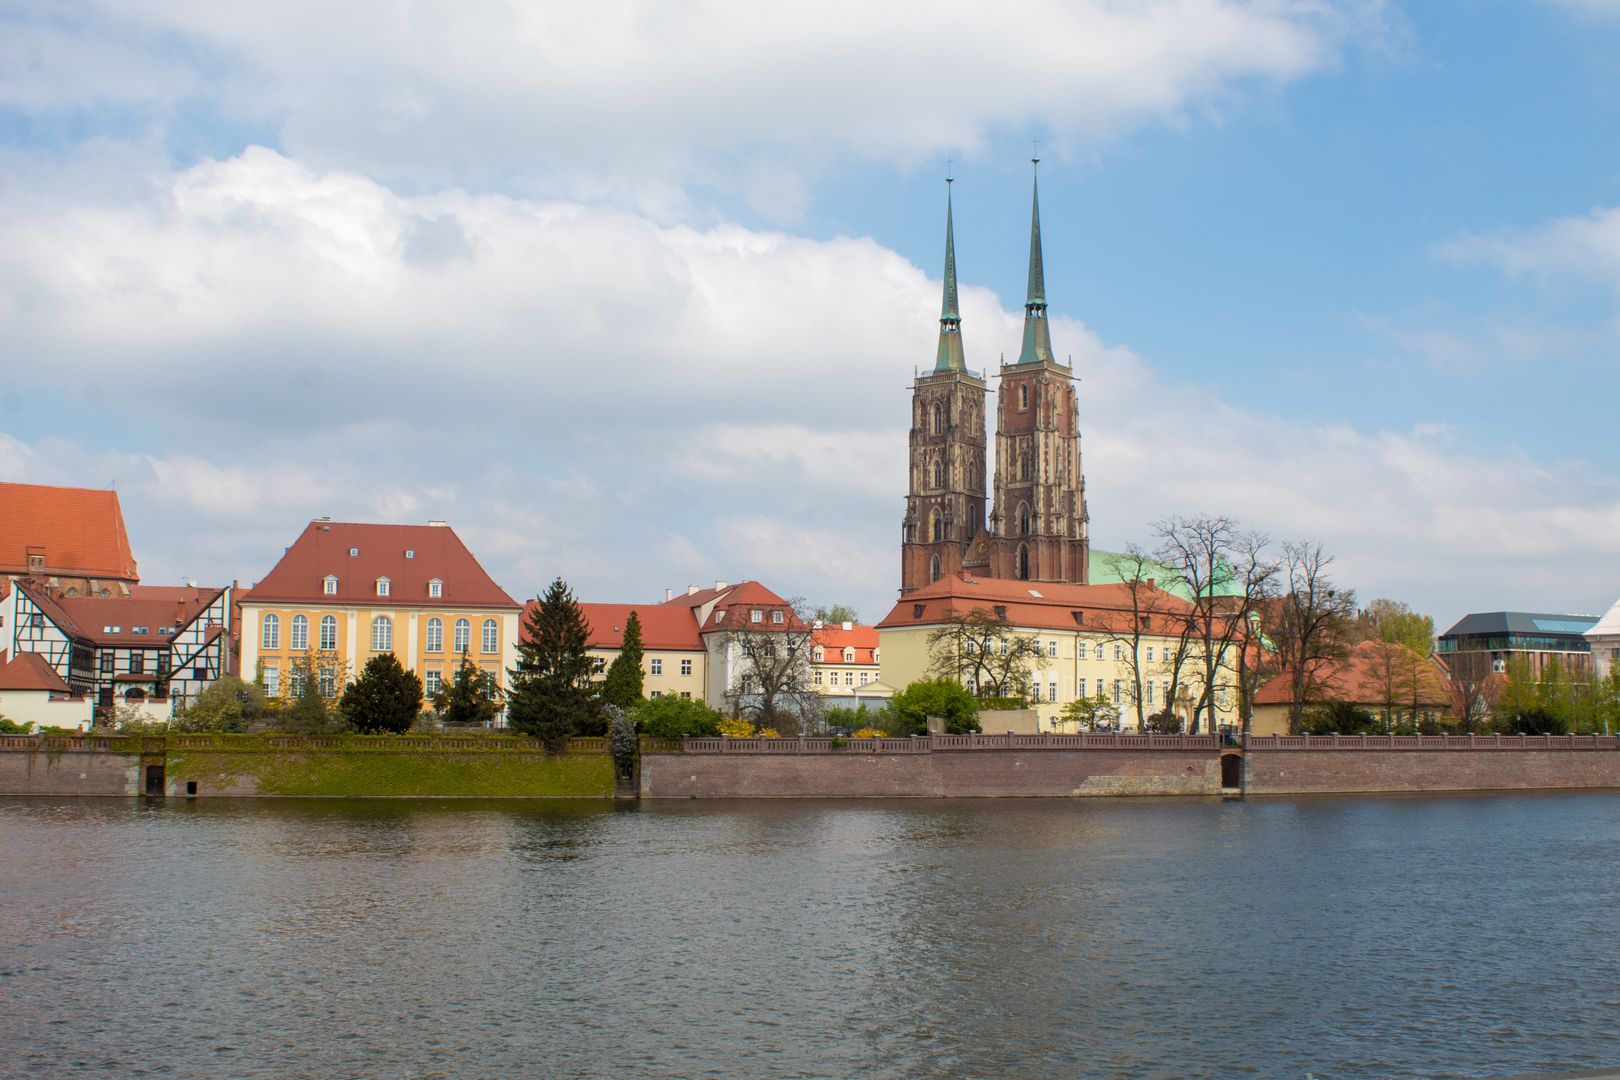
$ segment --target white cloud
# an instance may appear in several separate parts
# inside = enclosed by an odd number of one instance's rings
[[[740,192],[760,207],[790,216],[804,196],[798,170],[841,153],[901,162],[984,146],[993,129],[1033,127],[1063,141],[1212,108],[1250,84],[1292,81],[1333,63],[1347,40],[1378,40],[1385,16],[1378,0],[1142,0],[1033,0],[1013,5],[835,2],[811,4],[605,2],[586,5],[472,5],[432,0],[401,8],[385,1],[199,4],[184,0],[86,0],[75,18],[11,16],[0,68],[20,73],[0,86],[0,98],[42,115],[64,108],[201,105],[230,119],[268,126],[300,160],[433,187],[456,183],[488,188],[520,175],[525,189],[645,206],[677,205],[690,184]]]
[[[1596,208],[1586,215],[1560,218],[1534,229],[1501,231],[1489,234],[1468,234],[1438,248],[1439,256],[1458,262],[1478,262],[1495,266],[1511,274],[1574,275],[1589,278],[1620,290],[1620,207]]]

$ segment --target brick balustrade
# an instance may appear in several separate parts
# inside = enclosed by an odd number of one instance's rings
[[[1243,744],[1248,751],[1396,750],[1403,751],[1507,751],[1554,750],[1563,751],[1620,750],[1620,736],[1606,735],[1484,735],[1301,735],[1249,736]]]
[[[1214,735],[1166,735],[1110,732],[1071,734],[975,734],[881,738],[840,739],[825,737],[779,738],[692,738],[643,748],[649,752],[683,752],[687,754],[808,754],[843,753],[868,754],[917,754],[969,750],[1113,750],[1216,751],[1218,740]]]

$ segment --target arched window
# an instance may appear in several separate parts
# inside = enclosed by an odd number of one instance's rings
[[[944,411],[941,405],[937,403],[933,406],[932,413],[932,426],[934,434],[943,434],[945,429]]]
[[[302,614],[293,616],[291,623],[290,638],[290,648],[296,651],[308,649],[308,619]]]
[[[1019,411],[1027,410],[1029,402],[1028,384],[1019,386]]]
[[[1020,545],[1018,555],[1018,577],[1026,581],[1030,576],[1029,553],[1027,545]]]
[[[374,619],[372,627],[372,651],[387,651],[392,649],[392,622],[387,616],[380,616]]]
[[[482,625],[482,639],[481,644],[483,653],[494,653],[499,651],[499,637],[498,624],[495,619],[485,619]]]
[[[941,573],[941,561],[939,555],[935,554],[931,559],[930,564],[929,578],[930,582],[939,580]]]
[[[278,616],[273,613],[268,613],[263,616],[261,638],[261,648],[271,650],[279,648],[279,633],[280,621]]]
[[[457,656],[470,650],[470,621],[463,618],[456,620],[454,627],[454,650]]]
[[[930,520],[930,531],[932,542],[940,542],[945,540],[945,527],[943,518],[936,509],[931,513]]]
[[[1019,531],[1020,535],[1029,535],[1031,531],[1031,517],[1029,508],[1027,504],[1020,504],[1018,515]]]
[[[337,621],[334,615],[324,615],[320,623],[320,650],[325,651],[331,651],[337,649]]]
[[[1025,451],[1020,453],[1018,461],[1018,471],[1019,479],[1024,480],[1029,479],[1031,470],[1031,462],[1029,453]]]
[[[428,620],[426,628],[426,651],[430,653],[443,653],[443,623],[441,619],[435,617]]]
[[[940,488],[944,486],[944,467],[941,461],[936,460],[933,464],[933,487]]]

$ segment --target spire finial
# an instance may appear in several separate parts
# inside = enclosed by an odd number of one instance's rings
[[[940,335],[935,371],[965,370],[965,362],[960,336],[960,321],[954,247],[954,230],[952,193],[954,181],[947,161],[947,233]]]
[[[1035,145],[1036,152],[1032,157],[1032,217],[1028,280],[1023,341],[1018,364],[1053,360],[1046,317],[1046,301],[1044,285],[1044,270],[1040,227],[1038,189],[1038,141]]]

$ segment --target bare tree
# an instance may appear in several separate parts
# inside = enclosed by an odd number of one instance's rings
[[[781,604],[753,605],[748,620],[739,620],[722,632],[719,644],[723,655],[732,666],[732,678],[725,694],[732,714],[785,735],[795,735],[819,725],[822,699],[811,683],[814,626],[801,599],[793,599]],[[755,609],[760,613],[757,622],[752,616]]]
[[[1117,565],[1125,593],[1126,610],[1102,627],[1107,642],[1120,646],[1120,658],[1128,674],[1124,695],[1135,712],[1137,730],[1148,729],[1147,706],[1154,674],[1168,674],[1161,708],[1169,712],[1177,700],[1182,672],[1192,649],[1195,620],[1188,618],[1187,604],[1159,587],[1158,580],[1168,569],[1134,544],[1128,546]],[[1149,640],[1161,643],[1159,658],[1152,657],[1155,646],[1144,643]]]
[[[1279,565],[1267,555],[1265,536],[1243,530],[1230,518],[1218,517],[1166,518],[1153,526],[1161,544],[1155,557],[1169,568],[1191,603],[1184,632],[1193,683],[1191,732],[1197,733],[1206,714],[1213,731],[1224,673],[1237,664],[1239,648],[1247,635],[1249,617],[1271,590]]]
[[[1324,671],[1347,654],[1346,635],[1357,610],[1354,590],[1341,589],[1334,585],[1327,572],[1334,559],[1318,542],[1294,541],[1283,543],[1283,595],[1279,607],[1279,617],[1271,635],[1283,673],[1287,678],[1290,692],[1289,731],[1298,735],[1303,709],[1312,696]]]
[[[1448,693],[1451,708],[1462,730],[1467,733],[1478,732],[1483,721],[1494,709],[1497,687],[1490,654],[1482,652],[1457,652],[1445,656]]]
[[[958,679],[980,696],[1021,697],[1028,686],[1034,662],[1039,655],[1039,641],[1032,635],[1019,635],[1007,618],[1005,606],[998,605],[993,609],[977,608],[965,613],[951,613],[928,637],[932,676]]]

